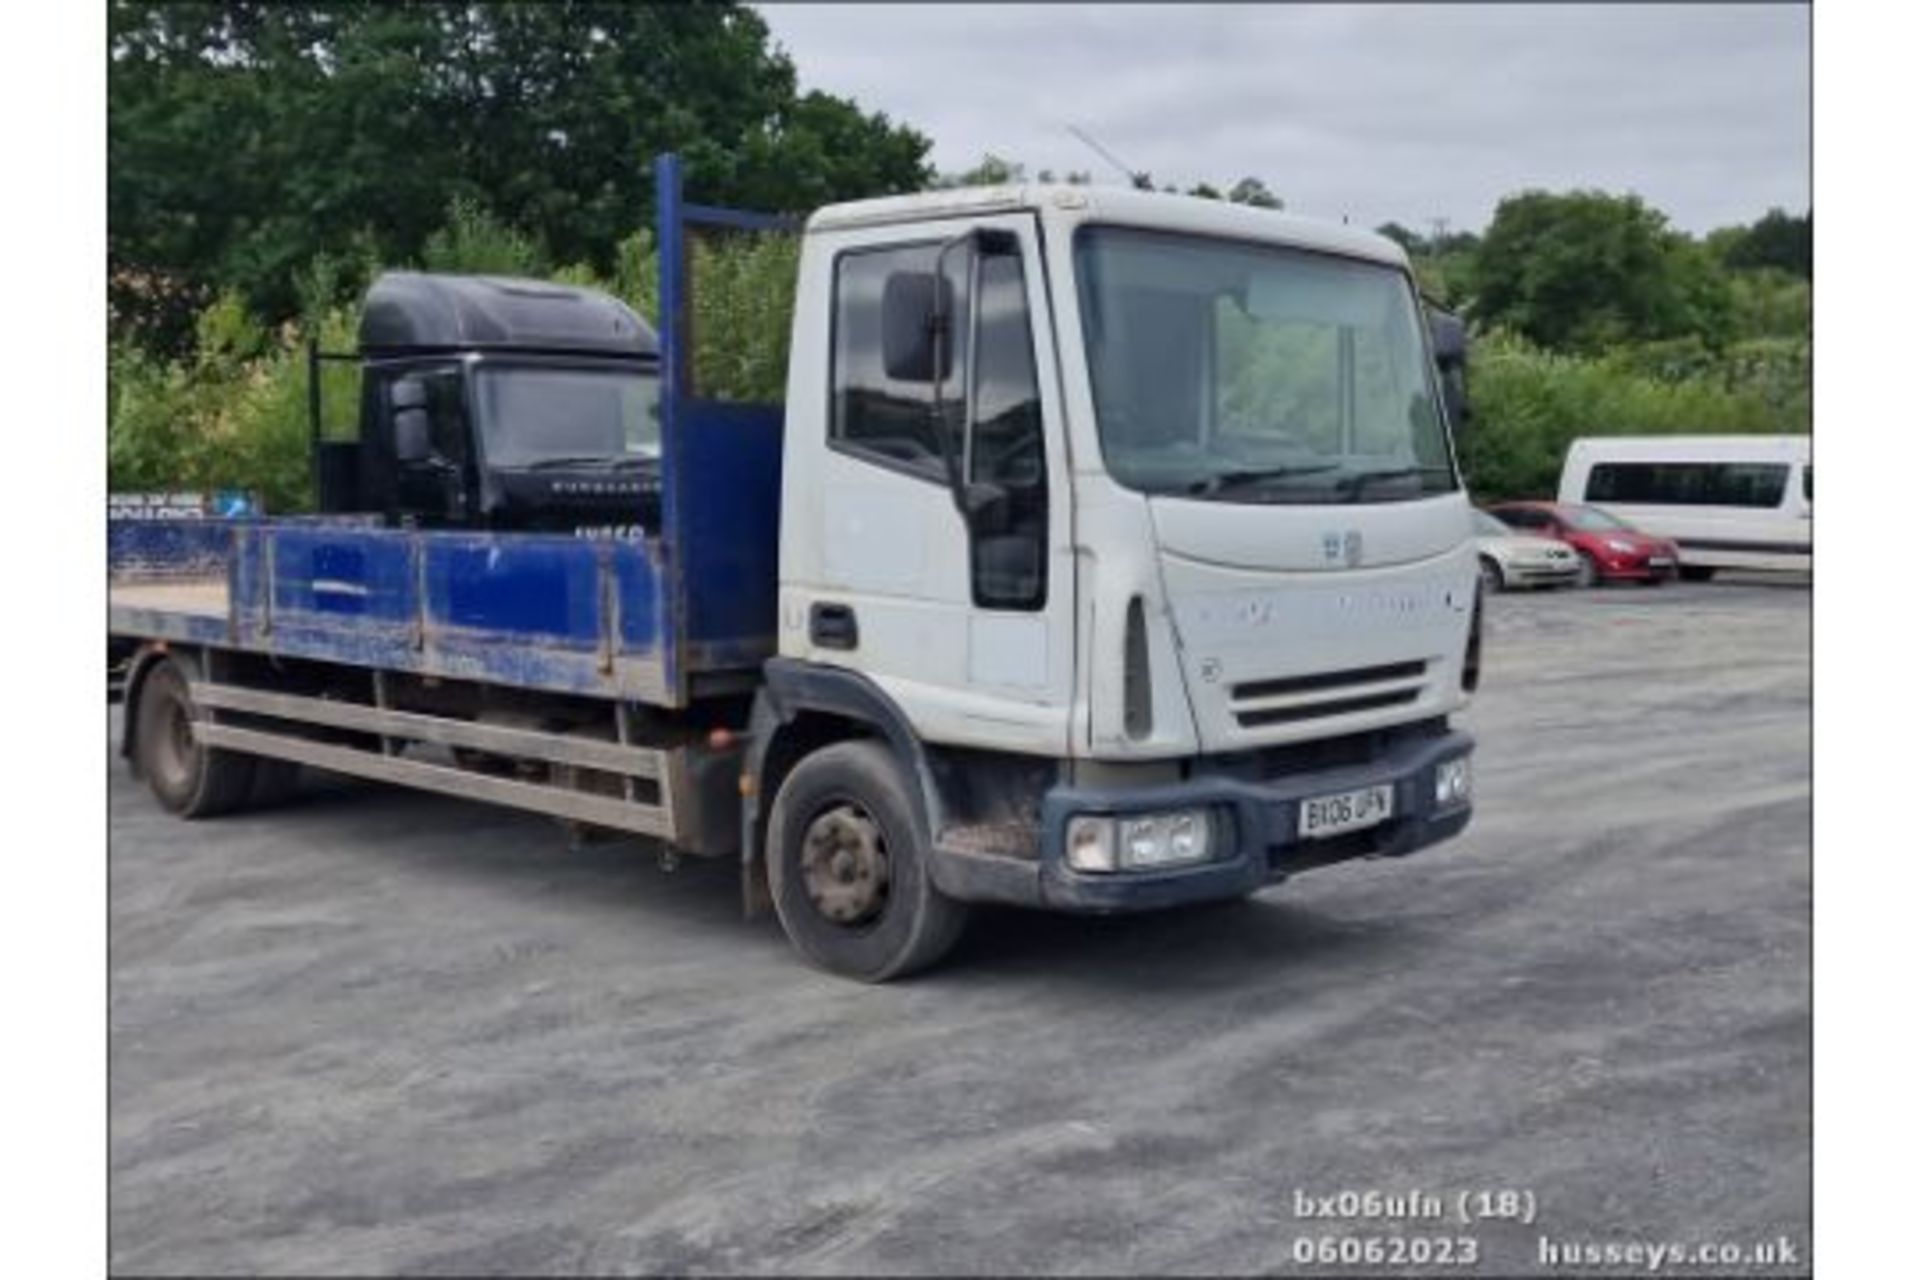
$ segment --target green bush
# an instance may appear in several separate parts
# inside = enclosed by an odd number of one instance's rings
[[[692,240],[689,263],[696,394],[714,398],[764,403],[783,401],[799,250],[797,234],[701,234]],[[622,299],[657,327],[661,324],[657,241],[650,229],[643,229],[620,243],[612,279],[597,278],[589,267],[564,268],[556,277],[568,283],[601,289]]]
[[[521,277],[538,277],[548,274],[547,254],[539,240],[503,223],[485,207],[466,197],[456,197],[449,206],[447,225],[429,236],[422,252],[422,268],[430,272]]]
[[[1477,500],[1552,495],[1569,442],[1581,436],[1614,434],[1803,433],[1811,431],[1803,364],[1796,364],[1793,344],[1745,343],[1718,357],[1686,340],[1621,351],[1598,358],[1547,352],[1510,333],[1497,332],[1477,340],[1473,349],[1470,391],[1475,417],[1461,441],[1462,464]]]
[[[124,344],[110,349],[108,416],[109,488],[114,491],[244,489],[257,493],[269,511],[296,512],[312,507],[305,337],[298,324],[270,334],[253,325],[236,299],[224,296],[200,316],[200,347],[192,359],[165,363]],[[350,367],[328,369],[326,390],[330,420],[354,410],[358,381]],[[336,350],[351,344],[356,322],[351,312],[335,309],[318,321],[323,347]]]

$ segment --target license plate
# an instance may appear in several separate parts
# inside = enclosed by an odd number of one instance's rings
[[[1394,791],[1391,784],[1383,784],[1306,800],[1301,804],[1299,824],[1301,839],[1323,838],[1377,825],[1392,816]]]

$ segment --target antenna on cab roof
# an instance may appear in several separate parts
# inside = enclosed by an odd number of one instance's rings
[[[1137,189],[1152,190],[1151,180],[1147,172],[1134,170],[1085,131],[1070,123],[1065,126],[1067,131],[1124,174],[1131,186]]]

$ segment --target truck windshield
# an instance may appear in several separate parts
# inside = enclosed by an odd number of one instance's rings
[[[659,379],[653,371],[482,364],[476,371],[476,409],[489,465],[510,468],[602,463],[609,466],[656,460],[660,452]]]
[[[1117,482],[1144,492],[1232,502],[1339,503],[1407,500],[1458,488],[1411,282],[1393,267],[1280,247],[1153,231],[1098,226],[1082,229],[1076,243],[1076,263],[1088,363],[1105,463]]]

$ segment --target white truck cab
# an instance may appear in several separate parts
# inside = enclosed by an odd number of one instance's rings
[[[1223,202],[1101,187],[1019,186],[869,200],[821,209],[805,225],[786,403],[777,650],[767,686],[777,719],[793,720],[809,697],[831,711],[830,686],[894,719],[887,737],[917,763],[935,885],[957,896],[1073,909],[1116,910],[1244,893],[1306,867],[1358,856],[1406,853],[1457,832],[1467,822],[1469,737],[1447,725],[1476,682],[1478,603],[1475,546],[1421,301],[1400,247],[1373,234]]]

